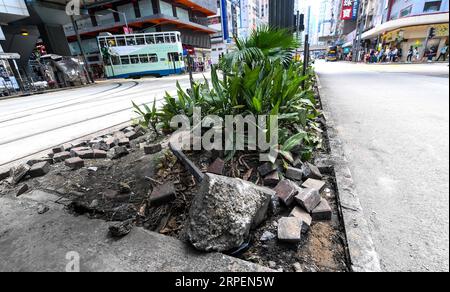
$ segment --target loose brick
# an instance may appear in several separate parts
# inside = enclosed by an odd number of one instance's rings
[[[332,219],[332,210],[327,200],[322,198],[320,203],[312,212],[312,219],[315,221],[328,221]]]
[[[60,152],[62,153],[58,153],[54,155],[53,159],[55,163],[62,162],[71,157],[71,154],[68,152]]]
[[[303,176],[302,170],[299,169],[294,167],[288,167],[286,173],[286,178],[293,180],[300,181],[302,180]]]
[[[290,206],[294,203],[294,199],[296,195],[298,192],[298,188],[296,188],[295,183],[289,180],[284,180],[280,182],[277,185],[274,190],[281,201],[283,201],[286,206]]]
[[[109,137],[111,138],[105,138],[104,143],[105,141],[106,146],[109,147],[108,150],[116,146],[117,146],[116,141],[117,140],[113,137]]]
[[[107,154],[108,158],[113,159],[118,159],[124,156],[129,154],[129,153],[126,147],[120,146],[114,146]]]
[[[150,145],[144,145],[144,153],[148,155],[157,153],[163,150],[161,144],[152,144]]]
[[[264,185],[272,187],[277,185],[280,181],[281,180],[278,171],[276,171],[269,174],[265,177],[264,178]]]
[[[317,179],[319,180],[323,178],[323,177],[319,169],[314,165],[310,163],[305,163],[302,168],[303,176],[304,178],[309,179]]]
[[[298,243],[301,241],[302,235],[302,227],[303,223],[301,219],[294,217],[283,217],[285,218],[281,218],[278,222],[278,239],[285,242],[292,243]]]
[[[222,159],[218,158],[208,167],[207,172],[210,173],[211,173],[219,175],[223,175],[223,174],[225,163]]]
[[[301,169],[302,166],[304,165],[300,158],[297,158],[292,164],[292,166],[296,168]]]
[[[29,171],[28,174],[32,177],[38,177],[46,175],[50,170],[50,163],[49,163],[45,161],[44,162],[40,162],[33,165]]]
[[[73,157],[65,160],[65,165],[72,169],[73,170],[79,169],[83,167],[84,167],[84,160],[79,157]]]
[[[308,231],[312,223],[312,217],[310,214],[300,207],[295,207],[291,212],[289,216],[290,217],[295,217],[301,219],[303,223],[302,228],[302,232],[305,233]]]
[[[93,152],[95,160],[96,159],[103,159],[107,158],[107,153],[106,151],[94,149]]]
[[[276,170],[277,170],[277,165],[269,162],[267,162],[258,167],[258,171],[260,174],[260,175],[264,177],[273,172]]]
[[[28,161],[27,160],[27,164],[30,166],[32,166],[38,163],[44,162],[48,162],[49,164],[53,164],[53,158],[47,157],[43,157],[41,158],[36,159],[32,159]]]
[[[139,137],[139,135],[134,131],[130,131],[126,133],[125,132],[125,137],[129,139],[129,140],[133,140]]]
[[[54,147],[52,150],[53,153],[55,154],[60,153],[65,151],[63,146],[62,145],[60,146]]]
[[[176,199],[176,192],[174,184],[171,182],[169,182],[162,185],[159,185],[154,188],[150,196],[150,202],[152,206],[158,206],[166,204]]]
[[[298,193],[295,197],[295,201],[308,212],[310,212],[319,205],[321,198],[319,192],[315,189],[308,188],[306,189],[300,189]]]
[[[129,146],[130,144],[130,139],[128,138],[120,138],[122,139],[118,139],[117,144],[117,145],[122,146]]]
[[[78,151],[77,154],[78,157],[84,159],[94,159],[95,157],[95,155],[94,150],[90,149],[88,150],[82,151]]]
[[[322,192],[326,184],[322,181],[314,179],[307,179],[302,185],[302,187],[306,188],[310,188],[315,189],[320,193]]]
[[[70,152],[70,150],[75,146],[71,143],[66,143],[62,145],[63,149],[64,149],[64,151]]]

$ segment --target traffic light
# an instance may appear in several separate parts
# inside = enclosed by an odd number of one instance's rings
[[[432,27],[433,28],[430,28],[429,32],[428,39],[432,39],[432,38],[436,37],[436,29]]]

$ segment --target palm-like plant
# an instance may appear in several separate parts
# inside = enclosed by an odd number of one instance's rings
[[[239,71],[245,63],[245,65],[252,69],[257,66],[261,66],[263,63],[268,62],[272,63],[276,62],[280,62],[286,66],[290,64],[292,60],[293,51],[300,45],[294,36],[289,30],[269,27],[270,26],[262,26],[253,32],[249,38],[245,39],[235,39],[237,50],[226,55],[221,59],[220,66],[223,72]]]

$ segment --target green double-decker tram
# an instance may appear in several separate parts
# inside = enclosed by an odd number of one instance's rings
[[[146,75],[159,76],[166,76],[172,74],[179,74],[185,71],[185,64],[183,60],[183,50],[180,32],[173,32],[147,33],[137,34],[98,36],[98,42],[105,65],[105,73],[108,78],[124,78],[137,77]]]

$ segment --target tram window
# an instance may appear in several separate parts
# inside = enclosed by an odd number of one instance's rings
[[[120,59],[121,57],[121,61],[122,65],[128,65],[130,64],[130,60],[129,56],[121,56]]]
[[[153,35],[147,35],[146,38],[146,43],[150,45],[151,44],[155,44],[155,39]]]
[[[175,35],[171,35],[171,41],[172,43],[176,43],[176,36]]]
[[[139,45],[145,45],[145,40],[143,36],[138,36],[140,37],[136,37],[136,44]]]
[[[107,38],[107,43],[109,47],[114,47],[116,46],[116,42],[114,38],[109,38],[108,40]]]
[[[164,40],[165,38],[165,43],[170,43],[171,42],[170,37],[171,36],[165,36]]]
[[[111,58],[113,65],[121,65],[120,58],[117,56],[112,55]]]
[[[100,48],[104,48],[107,47],[106,42],[106,40],[105,39],[101,39],[99,40]]]
[[[135,39],[134,37],[126,37],[127,46],[132,46],[136,44]]]
[[[116,38],[117,42],[117,46],[126,46],[125,38],[123,37],[118,37]]]
[[[158,61],[158,56],[155,54],[150,54],[149,57],[150,63],[157,63]]]
[[[178,42],[181,42],[180,37],[180,35],[177,35]]]
[[[179,53],[175,52],[170,52],[172,53],[168,53],[168,58],[170,62],[176,61],[180,61]]]
[[[156,35],[156,43],[159,44],[164,43],[164,39],[162,35],[158,35],[157,37]]]
[[[149,60],[148,55],[139,55],[140,62],[143,63],[149,63]]]
[[[139,56],[137,55],[132,55],[131,57],[130,55],[131,64],[139,64]]]

